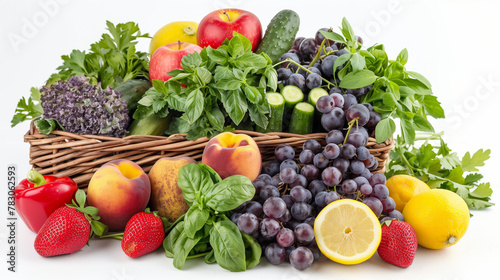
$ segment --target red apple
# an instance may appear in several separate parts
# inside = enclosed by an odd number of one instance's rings
[[[216,48],[220,46],[226,38],[230,40],[233,36],[233,30],[243,35],[249,39],[252,44],[252,51],[254,51],[259,45],[262,35],[262,26],[257,16],[250,12],[238,9],[221,9],[212,12],[203,18],[198,27],[197,36],[197,44],[202,47],[211,46],[212,48]]]
[[[201,52],[202,48],[198,45],[184,42],[175,42],[162,46],[155,50],[151,58],[149,66],[150,80],[156,79],[166,81],[172,77],[166,73],[176,69],[182,69],[181,64],[181,60],[183,56],[196,52]]]

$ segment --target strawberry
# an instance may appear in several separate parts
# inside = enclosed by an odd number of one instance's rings
[[[146,212],[140,212],[131,217],[125,228],[121,245],[123,250],[129,257],[136,258],[154,251],[161,246],[165,237],[165,231],[162,219],[158,216],[156,212],[152,213],[149,213],[149,209],[146,209]]]
[[[59,208],[50,215],[39,231],[35,239],[34,246],[37,253],[42,256],[46,257],[67,254],[75,252],[84,247],[88,242],[93,233],[101,235],[106,229],[105,225],[97,221],[98,217],[97,214],[98,210],[94,207],[84,207],[86,198],[83,190],[78,190],[75,195],[78,205],[73,199],[73,203]]]
[[[396,220],[388,220],[383,222],[382,227],[382,235],[380,244],[377,250],[380,257],[385,261],[391,264],[404,268],[410,266],[413,262],[418,245],[417,241],[417,237],[415,232],[411,225],[405,222]]]

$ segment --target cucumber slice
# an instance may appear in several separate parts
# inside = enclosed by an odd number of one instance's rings
[[[325,89],[321,88],[313,88],[309,93],[308,98],[308,102],[315,107],[318,99],[323,96],[327,96],[329,95],[327,91]]]
[[[300,102],[294,107],[291,118],[289,130],[290,133],[301,134],[309,134],[312,132],[314,116],[315,109],[314,106],[306,102]]]
[[[281,91],[281,93],[285,101],[285,111],[288,112],[292,111],[296,104],[303,101],[304,99],[304,95],[301,89],[296,86],[292,85],[286,85]]]
[[[270,106],[270,112],[269,121],[268,125],[266,129],[262,129],[261,127],[257,127],[257,131],[262,133],[271,132],[282,132],[283,122],[283,118],[285,106],[285,101],[283,97],[280,93],[270,92],[265,95]]]

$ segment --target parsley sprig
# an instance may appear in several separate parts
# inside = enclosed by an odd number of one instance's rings
[[[470,209],[482,209],[494,205],[490,200],[492,192],[489,182],[480,182],[484,175],[475,172],[479,171],[478,167],[484,166],[485,161],[490,158],[490,150],[486,150],[480,149],[472,154],[468,152],[461,158],[449,148],[442,138],[443,132],[439,133],[430,133],[417,135],[415,145],[408,145],[402,137],[397,137],[394,148],[390,155],[390,161],[386,173],[387,178],[391,177],[397,174],[408,174],[419,178],[425,182],[432,188],[441,188],[450,190],[455,192],[464,199]]]

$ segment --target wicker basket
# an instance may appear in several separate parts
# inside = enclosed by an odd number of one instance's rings
[[[163,157],[175,157],[188,156],[200,161],[205,146],[209,139],[205,137],[192,141],[186,140],[186,134],[179,134],[168,136],[155,136],[137,135],[120,138],[92,135],[79,135],[63,131],[54,131],[49,135],[40,134],[32,121],[29,130],[24,137],[24,141],[30,143],[30,164],[43,175],[64,176],[70,177],[77,183],[80,188],[86,188],[94,172],[102,165],[110,160],[126,158],[135,162],[148,172],[156,161]],[[243,133],[253,137],[260,149],[264,162],[273,157],[275,147],[281,144],[289,144],[298,150],[307,139],[315,139],[324,145],[326,133],[320,133],[301,135],[286,133],[261,133],[250,131],[234,131],[234,133]],[[374,138],[369,138],[367,147],[379,162],[379,168],[374,172],[385,172],[385,167],[389,158],[389,154],[394,144],[392,138],[382,143],[377,143]]]

